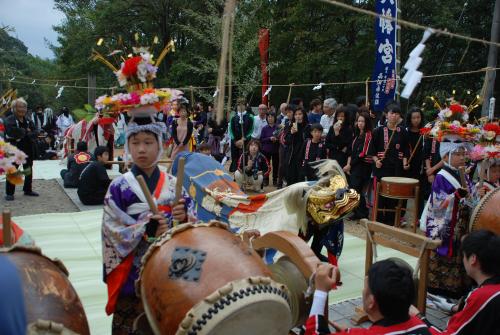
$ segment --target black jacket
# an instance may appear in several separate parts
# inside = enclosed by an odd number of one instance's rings
[[[14,145],[19,149],[28,155],[29,159],[33,160],[35,152],[35,145],[36,139],[38,134],[32,121],[25,117],[23,121],[19,121],[16,116],[12,114],[4,119],[4,124],[6,137],[6,141]]]
[[[101,162],[93,161],[85,168],[81,174],[80,178],[78,182],[78,192],[79,197],[83,198],[94,195],[99,194],[105,194],[111,181],[108,175],[105,167]]]

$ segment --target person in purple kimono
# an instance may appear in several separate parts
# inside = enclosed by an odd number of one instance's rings
[[[462,238],[468,231],[468,224],[471,211],[479,200],[475,186],[465,172],[466,185],[462,185],[458,168],[465,166],[465,160],[470,143],[464,142],[456,136],[449,136],[452,138],[445,138],[440,144],[440,154],[444,162],[444,166],[437,174],[432,185],[432,191],[422,217],[425,223],[426,236],[433,239],[440,239],[443,243],[431,255],[429,267],[429,277],[428,292],[453,298],[457,298],[465,294],[467,289],[466,274],[462,264],[462,256],[459,250]]]
[[[150,119],[132,119],[127,130],[125,147],[126,157],[130,153],[134,164],[130,171],[112,181],[104,200],[104,207],[102,227],[102,240],[104,271],[103,276],[108,288],[108,301],[105,312],[109,315],[113,313],[112,334],[132,334],[134,321],[143,311],[142,303],[136,295],[134,284],[138,278],[142,258],[146,251],[153,241],[171,227],[174,220],[179,222],[196,221],[196,214],[194,202],[183,188],[181,200],[174,205],[176,177],[159,170],[157,163],[162,154],[162,147],[161,140],[166,127],[164,123],[154,122]],[[161,213],[154,215],[150,210],[145,197],[136,179],[139,175],[143,176],[149,189]]]

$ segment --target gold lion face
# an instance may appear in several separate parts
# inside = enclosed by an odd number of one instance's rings
[[[330,178],[328,185],[316,185],[314,189],[311,192],[307,201],[307,211],[309,214],[317,224],[326,224],[334,220],[336,220],[349,213],[358,206],[359,202],[360,196],[355,190],[349,189],[346,181],[340,174]]]

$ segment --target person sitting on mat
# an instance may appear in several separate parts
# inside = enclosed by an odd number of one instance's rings
[[[60,175],[63,180],[65,188],[78,188],[78,181],[82,172],[89,163],[91,159],[91,155],[86,151],[88,150],[87,143],[83,141],[77,142],[76,152],[74,155],[70,155],[68,159],[67,165],[67,169],[61,170]]]
[[[107,173],[105,165],[109,158],[109,151],[107,147],[103,146],[98,146],[94,152],[95,161],[91,162],[82,172],[79,180],[77,193],[80,200],[84,205],[102,205],[109,185],[111,181]]]

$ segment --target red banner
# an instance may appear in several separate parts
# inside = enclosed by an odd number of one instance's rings
[[[265,28],[261,28],[259,31],[259,44],[260,60],[262,76],[262,104],[268,105],[268,98],[267,94],[264,98],[264,94],[268,88],[269,84],[269,74],[268,69],[269,57],[269,53],[270,37],[269,30]]]

